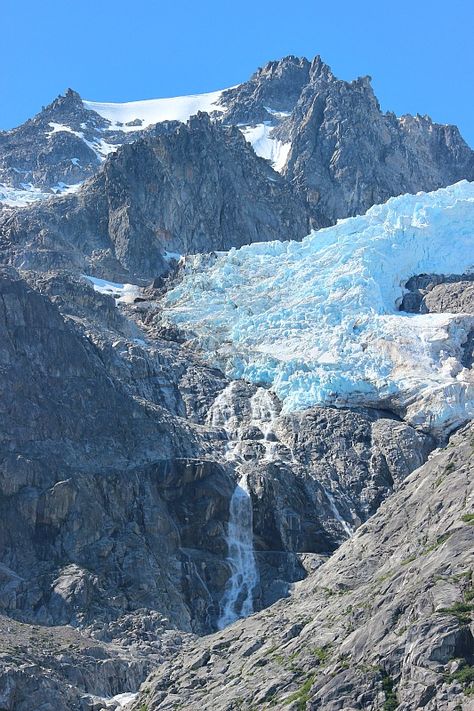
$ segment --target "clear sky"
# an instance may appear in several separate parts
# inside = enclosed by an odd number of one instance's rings
[[[349,80],[369,73],[373,78],[373,86],[384,110],[428,114],[441,123],[457,123],[467,141],[474,147],[474,0],[397,0],[393,2],[369,0],[208,0],[52,0],[0,0],[1,41],[0,46],[0,128],[9,128],[22,122],[70,86],[89,100],[123,101],[203,92],[238,84],[268,60],[290,54],[312,56],[319,53],[339,77]]]

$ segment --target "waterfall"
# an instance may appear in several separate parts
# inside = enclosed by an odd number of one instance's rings
[[[226,560],[231,570],[220,605],[220,613],[217,623],[218,628],[222,629],[239,618],[245,617],[253,613],[253,591],[258,583],[259,577],[253,546],[253,512],[247,477],[247,473],[241,473],[242,463],[239,456],[239,434],[240,418],[236,409],[235,389],[239,386],[234,380],[216,398],[208,414],[208,422],[214,426],[222,427],[227,433],[228,439],[225,455],[226,460],[234,463],[239,478],[230,501],[229,512],[228,531],[226,539],[228,551]],[[252,414],[248,413],[246,420],[253,420],[254,408],[252,404]]]
[[[221,613],[217,623],[219,629],[222,629],[237,619],[252,614],[253,610],[253,591],[258,582],[258,575],[253,546],[253,519],[252,504],[245,473],[239,480],[231,499],[230,504],[227,542],[228,548],[228,555],[227,560],[231,568],[231,575],[227,583],[221,605]]]
[[[341,525],[345,532],[350,539],[354,534],[353,530],[341,515],[336,505],[335,499],[331,493],[323,486],[324,493],[329,503],[334,516],[338,521]]]

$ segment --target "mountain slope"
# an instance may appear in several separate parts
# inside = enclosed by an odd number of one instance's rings
[[[0,601],[0,711],[113,711],[131,703],[136,711],[183,708],[228,711],[274,708],[302,710],[468,711],[474,673],[472,549],[474,429],[467,423],[474,415],[474,185],[465,180],[430,193],[387,197],[473,177],[473,154],[454,127],[438,126],[426,118],[383,114],[366,77],[344,83],[319,59],[288,57],[260,68],[246,83],[213,94],[117,104],[84,101],[70,90],[17,130],[0,133],[0,203]],[[310,230],[356,212],[365,213],[309,234]],[[153,672],[135,703],[136,691],[149,673]]]
[[[136,280],[150,279],[167,270],[166,252],[185,253],[226,249],[246,243],[290,236],[299,240],[308,232],[308,220],[304,203],[286,182],[264,161],[256,156],[237,129],[211,123],[206,114],[200,114],[185,125],[176,123],[161,125],[161,130],[130,145],[124,145],[106,161],[95,177],[85,184],[79,192],[6,214],[0,222],[3,260],[23,268],[47,269],[69,267],[118,281],[130,274]]]
[[[297,585],[292,597],[191,646],[155,671],[143,686],[139,698],[131,708],[152,711],[178,708],[223,710],[242,709],[310,709],[314,711],[398,709],[402,711],[443,711],[473,708],[469,700],[474,662],[473,609],[474,484],[473,427],[469,427],[453,436],[447,449],[437,452],[429,462],[414,472],[380,510],[315,573]]]
[[[433,123],[429,117],[405,115],[398,119],[393,113],[382,113],[370,83],[370,77],[363,77],[351,82],[342,81],[334,77],[329,67],[317,56],[310,66],[308,82],[290,116],[285,118],[275,133],[279,139],[292,144],[284,172],[307,196],[312,208],[313,217],[317,225],[333,224],[339,218],[365,213],[372,205],[384,202],[391,196],[432,190],[449,185],[463,178],[474,180],[474,153],[464,141],[456,127]]]
[[[78,94],[70,90],[31,120],[11,131],[0,133],[0,178],[6,203],[37,199],[52,189],[59,191],[92,175],[107,154],[149,132],[157,122],[188,120],[192,113],[205,110],[215,121],[238,126],[259,156],[264,157],[296,187],[303,199],[309,201],[314,226],[333,224],[339,218],[363,213],[374,204],[403,193],[438,189],[462,179],[474,180],[474,153],[463,140],[456,127],[439,125],[427,117],[405,115],[400,118],[391,113],[382,112],[367,77],[348,82],[337,79],[318,55],[312,60],[290,56],[264,65],[246,82],[226,90],[194,96],[118,104],[82,101]]]

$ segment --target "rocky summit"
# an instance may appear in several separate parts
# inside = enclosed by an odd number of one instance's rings
[[[332,711],[469,711],[474,708],[474,154],[454,126],[438,125],[428,117],[382,113],[368,77],[343,82],[318,55],[312,60],[290,56],[267,64],[238,86],[207,94],[115,104],[84,100],[71,89],[24,124],[0,136],[0,711],[158,711],[162,709]]]

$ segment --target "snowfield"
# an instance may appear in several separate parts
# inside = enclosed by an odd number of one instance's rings
[[[209,113],[214,111],[223,112],[226,108],[217,104],[224,90],[209,93],[186,96],[119,103],[107,103],[88,101],[82,101],[85,108],[94,111],[112,123],[108,130],[120,129],[125,132],[141,130],[158,122],[175,120],[176,121],[185,122],[193,115],[200,111]],[[140,122],[137,126],[129,126],[125,125],[136,120]]]
[[[96,112],[112,123],[105,131],[136,132],[162,121],[173,120],[185,123],[199,111],[209,113],[217,112],[222,119],[226,110],[226,106],[218,103],[225,89],[203,94],[161,99],[155,99],[122,103],[108,103],[88,101],[82,101],[85,108]],[[251,126],[239,126],[247,141],[251,144],[257,155],[268,160],[276,171],[281,172],[286,162],[291,145],[270,137],[273,126],[268,123],[262,123]],[[54,133],[59,130],[68,130],[79,135],[67,127],[56,124],[51,124]],[[287,115],[266,109],[277,117],[281,117]],[[99,150],[104,155],[110,151]],[[118,146],[114,145],[110,150],[116,150]],[[136,125],[127,125],[136,121]],[[95,150],[95,145],[90,145]],[[104,146],[108,145],[103,141]]]
[[[474,324],[474,317],[461,314],[413,315],[397,311],[407,278],[420,273],[462,273],[474,270],[474,184],[464,181],[433,193],[401,196],[370,209],[366,215],[340,221],[336,226],[312,233],[301,242],[274,242],[254,244],[214,255],[187,257],[183,281],[165,295],[164,317],[188,331],[190,341],[201,349],[207,360],[224,368],[228,375],[271,387],[283,402],[284,412],[319,404],[335,404],[339,406],[373,405],[391,407],[417,426],[445,431],[474,416],[474,374],[460,364],[462,346]]]

